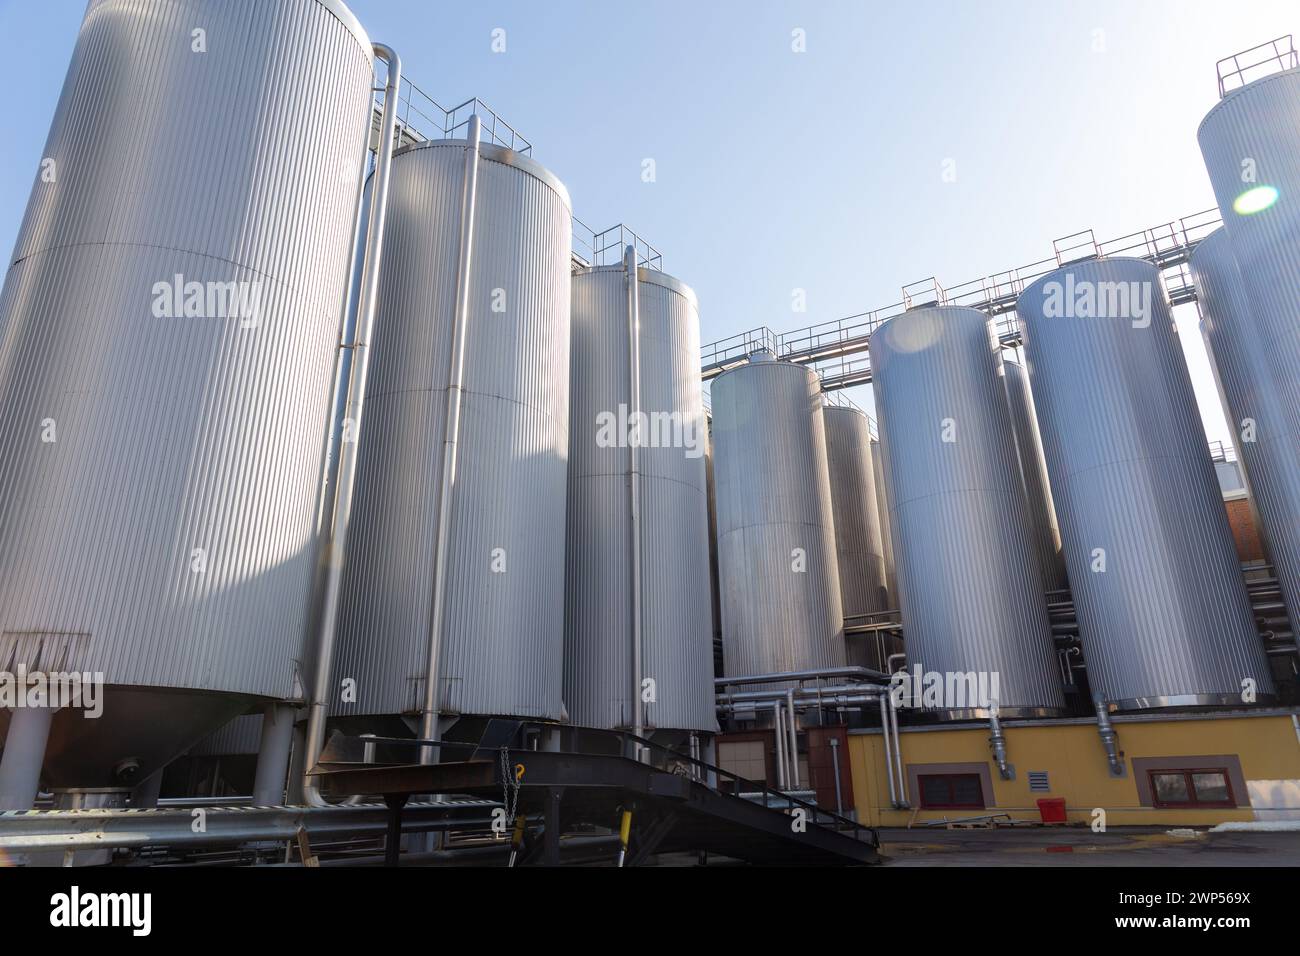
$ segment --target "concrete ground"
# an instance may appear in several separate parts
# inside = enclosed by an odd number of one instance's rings
[[[1105,833],[1094,833],[1087,827],[1038,827],[983,830],[909,829],[880,829],[881,852],[890,867],[1037,866],[1150,866],[1154,867],[1247,866],[1271,867],[1300,866],[1300,832],[1210,832],[1137,827],[1113,828]]]

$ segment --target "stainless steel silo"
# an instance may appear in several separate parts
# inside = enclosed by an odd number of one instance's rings
[[[1034,538],[1046,591],[1065,589],[1067,581],[1058,525],[1044,457],[1034,402],[1028,375],[1019,363],[1004,358],[1003,364],[1007,397],[1009,402],[1018,460],[1024,484]]]
[[[1268,665],[1258,636],[1172,317],[1155,267],[1144,260],[1119,258],[1080,262],[1049,273],[1022,292],[1017,307],[1025,337],[1033,390],[1092,692],[1119,709],[1243,702],[1243,681],[1253,681],[1259,700],[1273,694]]]
[[[1000,352],[984,314],[972,309],[939,306],[914,309],[890,320],[873,332],[870,343],[878,427],[893,530],[900,607],[909,669],[919,673],[974,674],[985,681],[981,694],[995,700],[1002,715],[1044,715],[1060,711],[1065,705],[1055,663],[1049,624],[1000,367]],[[953,718],[988,713],[985,700],[945,700],[936,709]]]
[[[1300,621],[1300,419],[1294,406],[1287,408],[1284,398],[1300,379],[1300,364],[1274,363],[1278,341],[1272,329],[1261,327],[1252,310],[1228,234],[1221,228],[1199,241],[1190,258],[1202,316],[1201,330],[1212,361],[1221,394],[1257,512],[1260,530],[1292,622]],[[1290,383],[1278,379],[1289,374]]]
[[[811,369],[785,362],[759,361],[723,373],[712,383],[713,451],[725,675],[742,676],[843,666],[845,662],[842,614],[819,379]]]
[[[636,269],[633,289],[625,265],[585,268],[573,273],[564,700],[573,724],[610,729],[663,729],[715,731],[706,470],[707,430],[701,396],[698,305],[693,290],[673,277],[651,269]],[[630,341],[633,321],[638,329],[638,390],[634,396]],[[639,715],[632,693],[645,686]],[[632,497],[637,496],[637,535],[633,531]],[[632,442],[638,443],[634,470]]]
[[[1254,474],[1249,474],[1294,625],[1300,616],[1300,556],[1296,520],[1300,479],[1300,323],[1297,319],[1296,293],[1300,280],[1300,70],[1292,69],[1266,76],[1228,93],[1205,117],[1198,132],[1199,143],[1224,222],[1223,228],[1239,271],[1249,313],[1245,318],[1208,316],[1216,363],[1232,366],[1220,369],[1237,427],[1250,411],[1239,414],[1231,392],[1248,380],[1254,393],[1249,404],[1256,420]],[[1248,322],[1254,342],[1234,331]],[[1219,352],[1236,352],[1247,366]],[[1198,257],[1208,268],[1209,251]],[[1252,347],[1267,343],[1261,352]]]
[[[896,568],[889,510],[882,467],[882,458],[879,441],[873,438],[871,453],[877,500],[877,507],[882,543],[885,571],[888,607],[892,610],[897,610],[897,597]]]
[[[555,176],[528,156],[477,139],[424,141],[394,153],[365,412],[358,445],[357,484],[342,584],[333,687],[355,680],[356,696],[330,702],[333,717],[419,716],[426,724],[426,674],[436,671],[433,713],[558,719],[561,705],[569,400],[571,211],[567,191]],[[443,498],[443,477],[454,448],[454,479]],[[457,364],[457,327],[464,360]]]
[[[125,786],[145,777],[258,699],[292,698],[313,596],[316,518],[330,399],[372,103],[373,44],[338,0],[239,0],[201,5],[177,1],[91,0],[82,25],[0,301],[0,668],[100,672],[107,686],[101,718],[84,722],[76,707],[59,712],[50,728],[44,779],[55,786]]]
[[[864,412],[848,406],[826,405],[823,412],[842,609],[847,625],[878,623],[863,616],[888,611],[888,596],[868,420]],[[889,651],[875,635],[865,636],[846,636],[846,653],[850,664],[882,670]]]

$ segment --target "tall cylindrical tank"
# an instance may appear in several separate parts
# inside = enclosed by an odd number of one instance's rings
[[[1052,639],[1001,375],[1000,353],[985,314],[972,309],[940,306],[914,309],[888,321],[872,334],[870,348],[884,472],[895,539],[899,599],[909,668],[923,673],[976,674],[1004,716],[1059,712],[1065,705],[1053,657]],[[956,718],[988,712],[987,700],[945,700],[936,709]]]
[[[811,369],[785,362],[758,361],[721,374],[712,384],[714,470],[725,674],[736,676],[842,666],[846,663],[842,614],[819,379]]]
[[[59,712],[47,747],[46,782],[58,786],[112,786],[140,780],[259,699],[292,697],[313,598],[316,517],[335,363],[372,102],[372,45],[339,0],[234,0],[202,7],[179,1],[94,0],[88,6],[0,302],[0,667],[101,672],[107,685],[101,718],[84,725],[76,708]]]
[[[862,617],[889,610],[883,546],[877,501],[869,424],[865,413],[849,406],[825,405],[823,414],[842,606],[846,626],[882,623],[882,619]],[[879,634],[850,635],[846,634],[846,655],[850,664],[882,670],[894,644]]]
[[[889,510],[882,467],[882,456],[878,439],[873,439],[871,451],[872,464],[877,498],[876,502],[882,541],[888,605],[890,610],[897,610],[896,566]]]
[[[848,406],[827,406],[822,408],[843,612],[845,617],[859,616],[887,610],[887,590],[885,580],[883,549],[876,499],[875,475],[871,457],[871,443],[867,416],[862,412]]]
[[[1245,360],[1248,334],[1263,351],[1253,350],[1246,378],[1252,383],[1256,449],[1251,449],[1255,474],[1249,474],[1294,625],[1300,617],[1300,549],[1297,514],[1300,479],[1300,320],[1297,316],[1296,290],[1300,285],[1300,89],[1300,70],[1292,69],[1259,79],[1228,94],[1201,122],[1198,138],[1249,308],[1246,318],[1208,316],[1216,361],[1235,366],[1234,359],[1219,360],[1218,352],[1237,351]],[[1225,391],[1239,389],[1234,372],[1223,369]],[[1238,431],[1246,414],[1232,409]],[[1236,336],[1234,327],[1248,324],[1252,332]]]
[[[438,709],[441,713],[549,718],[561,716],[566,494],[569,412],[571,211],[566,189],[549,171],[525,155],[488,143],[480,145],[476,159],[468,140],[437,140],[402,148],[394,155],[364,423],[359,439],[357,488],[342,587],[334,686],[355,679],[355,699],[335,700],[330,713],[341,718],[415,713],[421,710],[432,630],[435,558],[457,295],[463,209],[472,214],[462,397],[446,554],[446,617],[440,640]],[[476,187],[467,188],[476,167]]]
[[[1065,589],[1066,575],[1058,524],[1043,452],[1034,401],[1027,372],[1018,362],[1004,359],[1005,382],[1020,469],[1024,484],[1034,538],[1046,591]]]
[[[1027,288],[1017,301],[1040,426],[1092,692],[1119,709],[1242,703],[1244,685],[1263,700],[1273,690],[1196,407],[1189,376],[1157,269],[1145,260],[1116,258],[1075,263],[1048,274]]]
[[[1300,378],[1300,364],[1273,363],[1278,338],[1254,318],[1228,234],[1221,228],[1199,241],[1190,258],[1202,316],[1201,329],[1211,359],[1255,506],[1262,536],[1293,623],[1300,620],[1300,409],[1284,405],[1284,395],[1296,394],[1295,385]],[[1291,378],[1289,385],[1278,377],[1287,375]]]
[[[706,467],[707,432],[699,376],[699,318],[695,292],[674,278],[650,269],[637,269],[636,291],[639,320],[639,398],[633,400],[629,352],[629,296],[627,271],[620,265],[580,269],[572,279],[572,341],[565,639],[565,703],[573,724],[624,730],[632,727],[634,682],[654,691],[642,694],[645,728],[715,731]],[[631,507],[631,441],[638,421],[640,437],[637,452],[640,538],[641,680],[633,677],[633,545]]]

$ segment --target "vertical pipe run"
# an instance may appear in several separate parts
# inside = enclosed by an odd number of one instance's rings
[[[631,561],[631,603],[633,734],[639,738],[644,736],[644,712],[642,700],[642,624],[640,474],[639,447],[641,439],[640,389],[639,294],[635,245],[630,245],[625,248],[624,262],[628,318],[629,352],[629,421],[633,423],[633,431],[629,438],[629,478]],[[634,742],[634,759],[643,760],[640,743]]]
[[[710,734],[703,739],[701,760],[711,766],[717,766],[716,739]],[[708,770],[705,776],[705,783],[712,789],[717,789],[718,784],[716,771]],[[1300,739],[1300,726],[1297,730],[1298,739]]]
[[[258,806],[278,806],[284,804],[286,779],[293,739],[295,710],[291,704],[277,703],[265,707],[261,738],[253,790],[253,805]]]
[[[788,721],[787,731],[789,740],[788,753],[789,778],[791,789],[795,790],[799,789],[801,783],[798,764],[798,728],[794,700],[794,692],[791,687],[786,693],[786,702]]]
[[[891,739],[891,724],[889,714],[892,707],[889,693],[880,694],[880,716],[884,746],[889,794],[891,807],[898,808],[899,803],[896,785]]]
[[[356,319],[351,342],[342,347],[353,350],[344,420],[352,423],[353,440],[339,443],[332,527],[327,546],[327,569],[305,746],[302,789],[305,801],[316,806],[325,804],[311,775],[323,749],[332,663],[336,634],[343,564],[357,465],[357,448],[367,380],[370,341],[373,330],[392,155],[396,129],[396,117],[401,75],[401,58],[385,44],[373,44],[375,55],[388,63],[380,138],[373,183]]]
[[[895,770],[897,777],[897,789],[899,797],[900,806],[904,807],[908,806],[906,785],[904,777],[904,768],[896,706],[892,695],[887,694],[888,702],[888,709],[893,739],[893,746],[895,761]]]
[[[446,614],[446,566],[461,417],[468,318],[481,127],[478,114],[469,117],[461,209],[461,231],[457,277],[451,364],[448,384],[442,468],[439,495],[431,622],[429,630],[421,736],[427,740],[438,740],[438,718],[439,660]],[[430,764],[436,761],[437,747],[424,747],[421,751],[421,763]]]
[[[788,775],[785,754],[783,710],[782,704],[778,701],[773,703],[773,718],[777,780],[777,789],[784,791],[789,789]]]
[[[839,742],[837,737],[830,737],[829,742],[831,750],[835,789],[836,803],[836,814],[843,815],[843,802],[840,772],[839,751]]]
[[[13,709],[0,763],[0,810],[31,810],[39,789],[39,781],[51,724],[57,708],[41,707],[19,707]]]

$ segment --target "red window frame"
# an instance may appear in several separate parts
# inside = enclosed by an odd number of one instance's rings
[[[1154,769],[1147,771],[1152,803],[1153,807],[1175,809],[1224,808],[1234,808],[1238,806],[1233,788],[1231,775],[1226,767],[1201,767],[1188,769],[1178,768]],[[1216,774],[1223,777],[1228,796],[1226,801],[1214,801],[1202,800],[1198,798],[1192,777],[1197,774]],[[1182,775],[1189,799],[1182,802],[1170,802],[1161,800],[1158,794],[1155,777],[1164,775],[1173,776]]]
[[[917,778],[917,788],[922,809],[953,809],[958,810],[985,809],[987,805],[981,775],[977,773],[918,773]],[[950,798],[955,794],[951,781],[958,779],[972,779],[979,794],[978,802],[964,803],[952,801],[937,803],[926,801],[926,782],[935,779],[949,780],[948,791]]]

